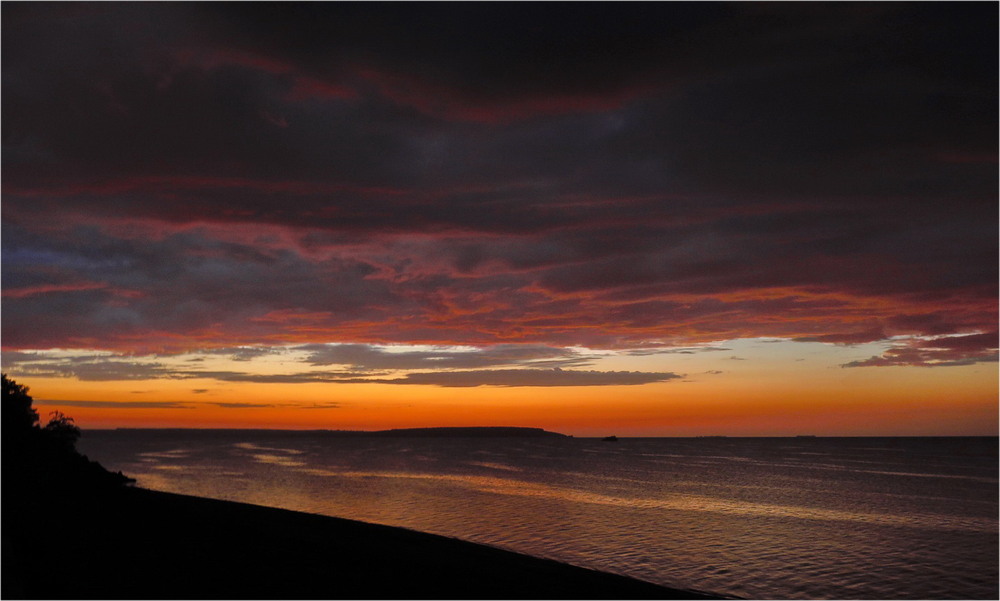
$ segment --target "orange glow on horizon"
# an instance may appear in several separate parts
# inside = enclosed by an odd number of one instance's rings
[[[50,378],[27,381],[43,423],[49,411],[59,410],[73,417],[82,428],[165,427],[377,430],[412,427],[457,426],[532,426],[579,436],[686,436],[709,435],[756,436],[807,434],[853,436],[904,435],[997,435],[996,371],[984,365],[937,369],[894,368],[819,370],[810,378],[789,378],[786,369],[757,369],[750,373],[637,386],[511,387],[457,388],[376,384],[217,384],[208,392],[196,394],[190,391],[202,385],[196,381],[90,382]],[[58,398],[128,404],[174,403],[176,408],[139,407],[126,409],[65,404],[45,400]]]

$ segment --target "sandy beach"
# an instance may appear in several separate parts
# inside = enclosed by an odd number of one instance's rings
[[[3,539],[3,598],[11,598],[204,599],[363,598],[515,599],[522,598],[692,599],[719,598],[691,591],[679,590],[439,536],[398,528],[264,507],[130,488],[117,490],[48,494],[23,503],[5,500]]]

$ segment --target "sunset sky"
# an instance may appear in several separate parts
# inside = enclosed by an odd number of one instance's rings
[[[429,426],[534,426],[576,435],[997,435],[998,424],[998,308],[997,3],[576,4],[4,3],[2,11],[2,340],[4,372],[30,388],[40,414],[62,410],[83,427],[235,427],[365,429]]]

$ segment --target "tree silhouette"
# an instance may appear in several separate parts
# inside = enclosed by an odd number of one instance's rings
[[[32,406],[33,398],[28,394],[29,388],[10,379],[6,374],[2,374],[2,457],[4,483],[22,480],[30,470],[33,462],[41,449],[41,433],[38,424],[38,413]]]
[[[51,412],[49,421],[44,428],[39,426],[39,418],[27,386],[21,385],[2,373],[2,477],[5,490],[18,490],[119,485],[133,481],[120,473],[111,473],[76,450],[76,443],[82,433],[71,418],[58,411]]]
[[[29,388],[19,384],[9,378],[6,374],[2,374],[2,393],[3,397],[2,412],[3,433],[6,437],[9,432],[26,432],[37,424],[39,418],[36,410],[32,408],[33,398],[28,394]]]

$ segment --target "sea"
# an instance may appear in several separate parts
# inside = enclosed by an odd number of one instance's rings
[[[168,430],[85,431],[78,449],[111,470],[125,472],[143,488],[257,504],[408,528],[480,543],[675,587],[756,599],[998,599],[998,439],[994,437],[874,438],[622,438],[616,441],[566,437],[372,437],[321,432]]]

